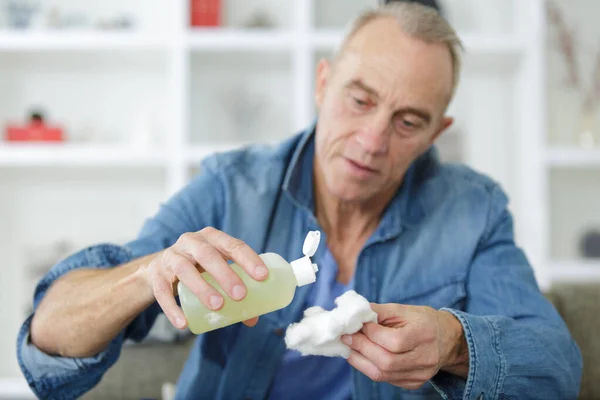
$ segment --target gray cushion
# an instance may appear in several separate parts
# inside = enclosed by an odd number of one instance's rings
[[[580,394],[580,399],[600,399],[600,342],[597,338],[600,327],[600,284],[557,284],[549,291],[548,296],[560,313],[567,324],[571,333],[582,353],[584,366]]]

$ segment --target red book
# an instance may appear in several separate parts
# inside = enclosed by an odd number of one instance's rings
[[[191,18],[190,22],[192,27],[213,27],[220,26],[221,22],[221,0],[190,0],[190,14]]]
[[[42,122],[36,121],[31,121],[28,125],[22,126],[8,125],[6,128],[5,137],[7,141],[49,141],[53,142],[57,141],[60,142],[64,140],[63,130],[58,127],[51,127],[46,125]]]

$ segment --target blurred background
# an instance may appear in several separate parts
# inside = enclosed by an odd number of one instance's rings
[[[258,142],[272,143],[291,136],[311,123],[316,114],[313,102],[314,68],[320,58],[329,56],[338,43],[349,20],[365,7],[377,4],[377,0],[33,0],[0,0],[0,309],[0,397],[27,393],[14,356],[17,329],[29,312],[35,283],[58,259],[88,244],[106,241],[121,243],[133,238],[144,220],[197,172],[200,160],[208,154]],[[518,244],[526,250],[543,290],[558,282],[600,280],[600,29],[595,19],[600,10],[597,0],[431,0],[458,31],[466,46],[461,84],[449,112],[457,120],[451,131],[440,138],[439,147],[444,160],[462,162],[498,180],[510,196]]]

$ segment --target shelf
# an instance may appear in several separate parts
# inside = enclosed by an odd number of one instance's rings
[[[577,261],[555,262],[551,264],[549,269],[552,281],[557,282],[591,282],[600,281],[600,261],[585,261]]]
[[[35,399],[36,397],[31,390],[28,385],[24,378],[21,377],[17,378],[0,378],[0,399]]]
[[[549,166],[556,167],[600,167],[600,149],[587,150],[575,148],[551,148],[546,151],[546,161]]]
[[[139,33],[121,32],[66,31],[65,32],[43,31],[17,32],[5,31],[0,33],[0,51],[84,51],[107,50],[162,50],[166,49],[167,42],[164,37],[154,36]]]
[[[292,34],[286,31],[269,30],[213,29],[199,28],[189,30],[187,37],[187,43],[190,48],[194,50],[233,51],[272,51],[291,50],[292,46]]]
[[[510,34],[502,35],[487,35],[459,34],[464,44],[466,53],[476,55],[486,55],[490,54],[494,55],[498,54],[505,55],[520,55],[524,50],[524,43],[519,36]],[[328,51],[333,50],[339,45],[344,35],[344,31],[336,30],[327,30],[321,29],[312,33],[311,38],[311,43],[315,49]]]
[[[89,166],[101,167],[113,166],[156,167],[164,166],[166,158],[158,151],[140,151],[123,146],[97,145],[53,144],[11,144],[0,144],[0,167],[24,167],[47,166],[68,166],[72,167]]]

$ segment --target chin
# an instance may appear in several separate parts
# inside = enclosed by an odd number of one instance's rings
[[[338,179],[329,186],[329,192],[336,198],[344,202],[360,202],[368,199],[372,196],[372,192],[370,188],[363,186],[350,183],[346,180],[342,179]]]

